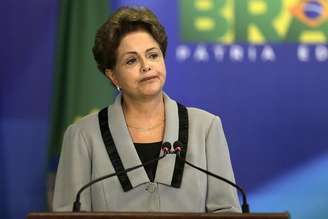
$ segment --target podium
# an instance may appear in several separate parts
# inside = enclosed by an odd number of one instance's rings
[[[249,213],[245,214],[233,213],[164,213],[142,212],[86,212],[79,213],[65,212],[56,212],[52,213],[32,213],[28,214],[27,219],[289,219],[290,217],[288,212],[276,213]]]

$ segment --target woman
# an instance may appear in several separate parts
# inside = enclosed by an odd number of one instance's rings
[[[219,117],[195,108],[186,108],[168,97],[163,91],[166,75],[164,59],[167,45],[166,32],[150,9],[125,7],[116,11],[101,27],[97,33],[93,52],[99,68],[120,92],[113,104],[96,114],[92,114],[85,117],[73,124],[66,130],[57,174],[53,206],[55,211],[71,211],[76,192],[85,184],[95,178],[129,168],[159,157],[162,153],[160,149],[163,142],[168,142],[172,143],[179,140],[185,144],[183,155],[189,162],[233,181],[234,178],[227,145]],[[216,212],[223,211],[240,212],[239,201],[234,188],[227,184],[206,175],[176,160],[176,155],[170,154],[157,162],[122,175],[104,180],[94,185],[81,195],[82,210],[91,211],[150,211],[183,212]]]

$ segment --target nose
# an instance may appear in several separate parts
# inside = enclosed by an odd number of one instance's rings
[[[148,60],[143,59],[141,65],[142,63],[141,68],[141,72],[144,73],[145,73],[151,70],[151,68],[148,62],[146,61]]]
[[[141,68],[142,73],[145,73],[151,70],[150,66],[148,65],[144,66]]]

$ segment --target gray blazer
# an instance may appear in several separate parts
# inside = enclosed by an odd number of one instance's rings
[[[97,183],[82,193],[81,198],[82,210],[91,211],[146,211],[169,212],[198,212],[219,211],[240,212],[240,207],[238,197],[234,188],[227,184],[212,177],[208,176],[185,164],[181,187],[177,188],[170,186],[175,163],[175,155],[168,155],[158,162],[154,183],[150,182],[144,168],[140,168],[127,174],[134,189],[124,192],[117,177],[113,177]],[[93,113],[83,118],[68,127],[65,133],[63,143],[57,174],[54,194],[53,207],[54,211],[71,211],[75,195],[80,188],[91,180],[107,174],[115,172],[107,153],[100,131],[97,114]],[[189,139],[186,160],[196,165],[233,181],[234,177],[226,141],[219,117],[199,109],[187,107],[189,119]],[[134,166],[141,164],[140,160],[128,131],[121,105],[121,95],[118,95],[114,103],[108,109],[108,117],[110,129],[119,154],[125,169]],[[178,112],[176,102],[164,94],[165,112],[166,117],[165,132],[163,142],[167,141],[173,144],[178,138]]]

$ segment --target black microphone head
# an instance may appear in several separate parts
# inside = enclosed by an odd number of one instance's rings
[[[171,144],[168,142],[164,142],[162,145],[161,149],[164,153],[165,154],[169,154],[171,150]]]
[[[179,141],[175,141],[173,145],[174,152],[176,153],[180,153],[183,149],[183,144]]]

